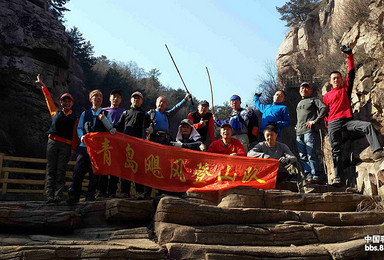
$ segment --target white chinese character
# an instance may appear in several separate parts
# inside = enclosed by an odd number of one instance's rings
[[[373,238],[369,235],[365,236],[364,238],[366,242],[366,243],[370,243],[372,239]]]
[[[373,235],[372,238],[372,243],[380,243],[380,235]]]

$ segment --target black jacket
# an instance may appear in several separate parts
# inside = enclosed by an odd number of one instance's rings
[[[149,127],[150,123],[150,116],[146,114],[146,112],[141,109],[141,107],[136,109],[136,108],[131,107],[130,109],[123,112],[119,120],[115,126],[115,127],[118,131],[128,135],[136,137],[145,139],[145,129]]]

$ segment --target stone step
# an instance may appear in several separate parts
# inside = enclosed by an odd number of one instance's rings
[[[339,227],[331,226],[333,227],[317,224],[312,224],[290,221],[280,223],[266,224],[230,225],[189,226],[167,223],[156,223],[155,230],[160,244],[173,243],[186,243],[197,244],[254,246],[288,246],[293,245],[297,246],[310,244],[327,243],[343,242],[360,238],[364,238],[367,234],[384,235],[384,225],[349,226]]]
[[[165,259],[166,251],[165,249],[149,239],[121,239],[119,240],[97,242],[93,241],[54,241],[49,244],[37,244],[9,246],[1,246],[0,251],[1,259],[18,259],[33,260],[37,259],[41,260],[48,259]]]
[[[297,211],[281,209],[255,208],[225,208],[209,205],[199,204],[175,197],[164,197],[159,202],[155,217],[155,222],[162,222],[179,224],[184,225],[208,225],[231,224],[253,224],[276,223],[282,221],[297,221],[311,223],[315,223],[333,226],[362,225],[369,225],[380,224],[384,222],[384,212],[331,212],[309,211]]]
[[[40,201],[18,202],[0,202],[0,228],[6,231],[15,232],[47,234],[56,233],[69,233],[78,228],[83,228],[100,227],[118,225],[121,227],[128,226],[147,226],[151,221],[155,210],[152,200],[113,199],[106,201],[81,202],[71,207],[64,202],[56,204],[46,204]]]
[[[201,193],[191,192],[187,193],[187,199],[193,202],[202,203],[209,205],[216,205],[225,208],[266,208],[285,209],[307,211],[320,211],[337,212],[356,211],[357,206],[364,200],[370,200],[370,196],[358,194],[350,192],[337,192],[315,193],[299,193],[283,190],[262,190],[249,187],[238,187],[233,189],[225,190],[221,192]]]
[[[365,239],[359,239],[342,243],[295,246],[284,247],[278,246],[236,246],[210,245],[179,243],[169,243],[165,244],[168,251],[168,257],[171,259],[198,259],[221,260],[228,260],[273,259],[316,259],[320,260],[325,259],[383,259],[384,252],[369,252],[365,251]]]
[[[80,259],[84,258],[101,259],[165,259],[166,249],[152,241],[152,232],[145,227],[127,229],[113,228],[107,227],[105,228],[93,228],[79,229],[70,234],[62,235],[30,235],[0,234],[0,259]]]
[[[14,209],[5,207],[1,207],[0,212],[0,228],[2,232],[9,231],[19,232],[20,233],[42,231],[42,230],[46,233],[68,233],[72,232],[75,228],[79,227],[81,220],[80,214],[74,211],[65,211],[65,212],[54,210],[34,210]]]

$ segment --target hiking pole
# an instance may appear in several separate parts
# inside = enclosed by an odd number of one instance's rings
[[[166,44],[165,45],[165,46],[170,56],[177,71],[183,84],[185,88],[187,93],[190,94],[190,92],[189,92],[185,83],[182,77],[180,72],[179,71],[177,66],[173,58],[171,53],[168,48]],[[192,98],[192,94],[191,97],[191,104],[194,105]]]
[[[210,86],[211,94],[211,105],[212,107],[211,106],[212,115],[214,115],[214,111],[213,98],[213,90],[210,76],[208,68],[206,66],[206,69],[208,76]]]

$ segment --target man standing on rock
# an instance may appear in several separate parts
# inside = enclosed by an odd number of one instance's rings
[[[273,104],[261,104],[260,99],[261,93],[255,93],[254,100],[256,108],[262,113],[262,118],[261,125],[259,131],[259,135],[260,141],[264,141],[264,128],[271,122],[276,122],[277,126],[278,139],[279,139],[282,128],[286,128],[290,125],[290,121],[289,112],[287,106],[282,105],[286,98],[286,94],[283,90],[279,90],[273,95]]]
[[[52,118],[52,122],[48,131],[47,156],[47,178],[46,189],[47,203],[59,203],[63,198],[63,191],[65,187],[65,175],[67,164],[71,157],[71,153],[74,154],[77,146],[77,139],[76,130],[78,122],[78,118],[72,111],[72,107],[74,103],[73,97],[68,93],[64,93],[60,98],[60,103],[62,109],[57,108],[50,94],[48,89],[42,80],[39,73],[35,83],[41,85],[44,96],[50,113]]]
[[[141,92],[137,91],[131,94],[131,107],[122,113],[120,118],[115,126],[118,131],[128,135],[143,139],[146,139],[146,133],[151,132],[150,125],[150,117],[146,113],[141,107],[143,102],[143,96]],[[136,192],[136,198],[141,199],[146,198],[150,198],[151,192],[151,188],[135,182]],[[125,179],[121,179],[121,191],[124,197],[129,197],[131,192],[131,181]],[[143,172],[140,173],[144,174]]]
[[[210,143],[212,143],[215,141],[214,126],[214,121],[212,113],[209,112],[209,102],[205,100],[203,100],[199,102],[198,108],[196,112],[190,113],[188,115],[188,119],[192,121],[193,122],[193,126],[201,136],[201,140],[204,144],[205,143],[207,135],[209,135]]]
[[[162,96],[159,96],[156,101],[156,109],[151,109],[148,113],[152,122],[153,126],[153,132],[150,136],[150,140],[161,144],[170,145],[171,137],[169,132],[169,128],[170,124],[169,119],[181,109],[185,105],[187,101],[191,99],[191,94],[187,93],[184,99],[177,104],[171,109],[166,111],[167,101],[166,97]]]
[[[114,127],[116,127],[115,126],[119,120],[121,115],[125,110],[124,109],[119,107],[122,100],[122,95],[120,90],[116,89],[115,89],[110,92],[109,101],[110,99],[110,107],[103,108],[103,110],[108,112],[111,116],[112,123]],[[114,197],[116,196],[117,186],[119,179],[118,177],[111,175],[102,175],[99,179],[99,188],[100,192],[99,197]]]
[[[254,111],[248,111],[241,107],[241,100],[240,96],[236,95],[232,95],[230,98],[230,104],[233,110],[229,118],[222,121],[216,119],[216,124],[220,126],[225,123],[230,124],[232,137],[238,139],[241,143],[246,153],[249,149],[249,143],[250,143],[248,135],[248,126],[250,123],[250,113]],[[257,136],[257,126],[255,131]]]
[[[335,177],[333,183],[334,186],[342,186],[346,183],[343,174],[342,149],[342,130],[357,132],[362,132],[365,134],[373,153],[373,159],[376,161],[384,157],[383,149],[378,140],[377,136],[371,123],[353,119],[351,109],[351,96],[353,84],[355,76],[354,59],[351,48],[344,45],[341,47],[341,51],[347,55],[348,63],[348,73],[344,85],[340,71],[332,71],[330,74],[330,84],[332,85],[332,89],[324,95],[323,101],[329,110],[326,120],[328,127],[329,138],[332,149],[332,156],[334,165]]]
[[[85,174],[89,171],[89,178],[88,191],[86,197],[87,201],[95,201],[95,195],[98,182],[98,176],[94,176],[93,172],[90,157],[88,153],[87,148],[83,140],[85,135],[85,134],[95,132],[109,132],[114,135],[115,131],[112,125],[111,116],[107,111],[103,111],[100,106],[102,105],[103,96],[100,90],[93,90],[89,95],[89,99],[92,104],[92,108],[83,112],[80,117],[77,129],[78,136],[81,142],[78,148],[78,154],[73,174],[72,183],[68,191],[69,198],[66,202],[70,205],[76,204],[79,200],[81,192],[82,184]]]
[[[319,161],[317,156],[315,143],[316,125],[324,118],[327,113],[327,106],[317,97],[312,96],[313,89],[308,82],[303,82],[300,86],[299,92],[302,98],[302,99],[298,104],[296,109],[297,115],[297,123],[295,128],[296,132],[296,142],[301,162],[304,169],[304,174],[306,177],[306,181],[313,183],[321,183],[323,180],[321,172],[319,170]]]

